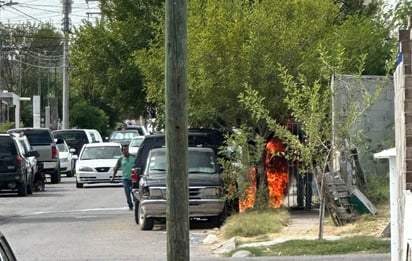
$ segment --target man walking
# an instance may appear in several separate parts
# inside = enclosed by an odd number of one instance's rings
[[[118,170],[121,169],[122,171],[122,181],[128,205],[130,210],[133,210],[133,205],[131,193],[132,193],[132,184],[131,175],[132,169],[134,165],[135,158],[134,156],[129,154],[129,149],[127,145],[123,145],[122,150],[123,156],[119,158],[115,167],[114,166],[113,176],[111,180],[113,182]]]

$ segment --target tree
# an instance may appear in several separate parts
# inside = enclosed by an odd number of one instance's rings
[[[71,84],[76,94],[95,106],[104,110],[109,117],[109,126],[113,127],[118,121],[128,118],[136,119],[141,115],[146,115],[147,107],[145,100],[146,96],[139,64],[135,63],[132,55],[135,51],[146,47],[148,42],[152,37],[150,23],[155,22],[153,13],[161,8],[161,1],[133,1],[135,2],[116,0],[118,1],[101,1],[102,19],[94,24],[86,23],[77,28],[71,42]]]
[[[1,64],[0,69],[2,84],[2,88],[24,97],[31,97],[34,95],[40,95],[42,107],[46,106],[50,106],[52,111],[55,111],[57,116],[58,105],[62,99],[61,82],[61,75],[62,47],[60,43],[62,36],[51,24],[38,24],[24,23],[2,28],[0,34],[4,36],[0,39],[2,47],[0,58]],[[32,105],[29,103],[22,103],[22,117],[23,125],[28,126],[32,126]]]
[[[104,111],[87,103],[86,101],[81,101],[74,104],[71,110],[70,119],[71,125],[76,128],[96,129],[103,135],[101,136],[110,135],[107,132],[107,127],[109,123],[108,118]]]
[[[292,101],[297,94],[310,92],[316,89],[318,94],[327,97],[328,82],[324,76],[326,72],[338,67],[340,72],[351,74],[363,69],[362,73],[375,74],[382,74],[387,61],[391,56],[393,40],[389,37],[389,28],[369,12],[353,12],[340,17],[341,8],[332,1],[321,0],[311,1],[242,1],[228,2],[199,0],[189,2],[189,37],[188,41],[189,59],[188,75],[189,87],[189,122],[191,126],[224,128],[239,127],[242,123],[251,127],[252,131],[266,140],[273,132],[280,133],[282,128],[273,128],[267,119],[271,119],[276,126],[281,125],[286,115],[298,114],[290,109],[287,100]],[[147,98],[157,108],[157,112],[161,115],[164,104],[164,90],[158,86],[164,86],[163,70],[164,66],[163,25],[157,27],[157,36],[148,49],[139,52],[136,56],[144,74],[147,88]],[[247,109],[243,102],[239,103],[238,96],[242,92],[245,100],[254,93],[258,93],[261,99],[252,101],[262,106],[268,114],[256,115],[261,112],[256,109]],[[285,86],[279,68],[293,76],[303,80],[307,85],[300,84],[296,86],[296,90],[293,94]],[[250,163],[258,166],[258,176],[264,181],[264,163],[262,154],[260,161]],[[313,116],[328,108],[320,108],[313,99]],[[302,109],[310,102],[309,98],[301,102]],[[325,53],[328,57],[340,58],[324,60]],[[328,99],[318,101],[327,104]],[[323,117],[318,119],[331,120]]]

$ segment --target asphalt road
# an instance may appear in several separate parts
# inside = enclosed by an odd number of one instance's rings
[[[26,197],[18,197],[14,194],[0,193],[0,230],[5,234],[13,249],[19,261],[30,261],[37,260],[46,261],[71,260],[75,261],[120,260],[167,260],[166,246],[167,238],[165,227],[161,225],[155,227],[154,231],[141,231],[135,223],[133,211],[128,209],[122,187],[118,185],[100,185],[86,186],[82,189],[75,189],[75,178],[63,177],[60,184],[46,184],[46,192],[37,192]],[[350,261],[358,260],[367,261],[371,260],[383,261],[390,260],[390,254],[374,255],[311,256],[287,257],[283,256],[271,257],[252,257],[232,258],[216,257],[207,245],[203,245],[202,241],[210,231],[208,224],[197,223],[192,225],[189,233],[191,260],[205,261],[220,260],[264,260],[341,260]]]
[[[46,191],[35,193],[26,197],[18,197],[14,194],[0,193],[0,230],[5,234],[13,249],[19,261],[30,260],[52,261],[61,260],[167,260],[166,246],[167,234],[164,226],[156,226],[153,231],[141,231],[135,222],[133,212],[128,209],[122,187],[118,185],[101,185],[86,186],[82,189],[75,189],[75,178],[63,177],[60,184],[46,184]],[[208,256],[208,252],[200,242],[206,235],[208,228],[200,227],[190,230],[190,251],[193,261],[198,257]]]

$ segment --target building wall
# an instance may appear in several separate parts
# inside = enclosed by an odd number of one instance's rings
[[[334,97],[335,133],[341,128],[339,122],[344,122],[354,109],[360,116],[353,124],[350,130],[350,141],[357,149],[359,156],[361,166],[366,176],[377,174],[382,175],[388,174],[389,168],[387,160],[374,160],[373,154],[389,148],[394,147],[395,142],[394,125],[394,88],[393,79],[382,76],[364,76],[360,77],[348,75],[339,75],[335,77],[334,87],[335,93]],[[335,144],[340,144],[342,141],[335,135]],[[370,106],[364,101],[370,99],[375,100]],[[376,99],[372,97],[378,92],[381,94]]]

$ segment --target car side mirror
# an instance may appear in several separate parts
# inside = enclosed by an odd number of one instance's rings
[[[75,153],[76,151],[76,149],[72,148],[70,148],[69,151],[71,153]]]

